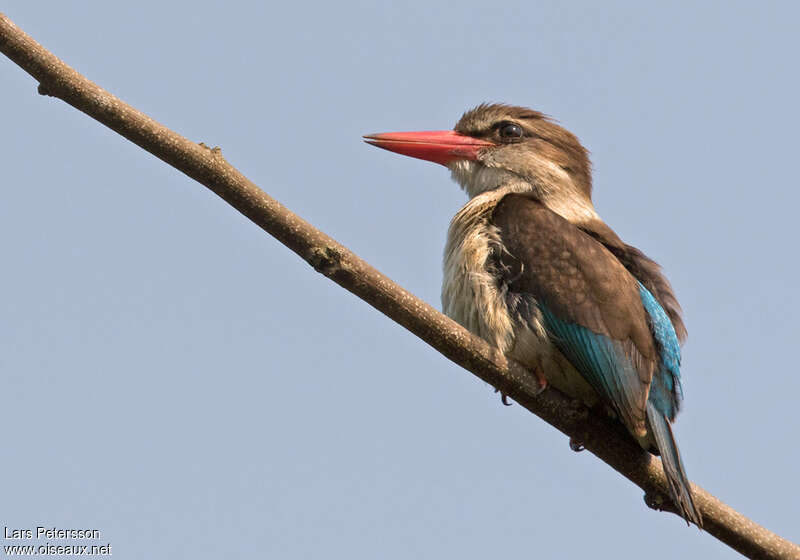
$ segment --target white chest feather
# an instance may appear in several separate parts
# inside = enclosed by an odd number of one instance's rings
[[[500,285],[493,268],[492,253],[502,247],[497,229],[488,222],[489,215],[503,193],[492,191],[477,196],[468,202],[453,219],[450,226],[444,259],[444,277],[442,291],[443,312],[475,334],[485,339],[505,353],[514,345],[514,326]]]
[[[443,312],[470,331],[529,368],[541,370],[551,383],[563,391],[590,403],[596,399],[592,390],[550,341],[537,306],[532,296],[519,294],[515,296],[529,298],[523,316],[517,311],[508,307],[507,288],[501,281],[494,262],[495,256],[504,250],[499,230],[488,221],[497,201],[508,193],[502,189],[483,193],[471,199],[456,215],[451,222],[444,257],[444,276],[442,290]]]

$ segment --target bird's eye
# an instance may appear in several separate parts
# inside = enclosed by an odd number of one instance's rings
[[[524,133],[522,127],[516,124],[512,123],[507,123],[502,125],[499,129],[499,134],[501,138],[509,138],[507,139],[521,138]]]

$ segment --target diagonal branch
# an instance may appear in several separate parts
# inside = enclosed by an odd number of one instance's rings
[[[310,264],[314,269],[356,295],[422,339],[445,356],[503,392],[559,430],[583,444],[590,451],[645,491],[646,502],[653,508],[672,511],[667,484],[659,461],[644,451],[613,421],[587,410],[577,410],[567,397],[552,388],[537,396],[537,382],[527,371],[433,308],[396,284],[343,246],[271,198],[226,161],[219,151],[193,142],[166,128],[77,73],[0,14],[0,51],[40,82],[39,93],[59,98],[90,116],[207,187]],[[753,522],[694,484],[693,492],[704,521],[705,530],[749,558],[768,559],[800,559],[800,547]]]

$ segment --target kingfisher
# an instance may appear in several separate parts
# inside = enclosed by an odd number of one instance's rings
[[[442,305],[445,314],[527,368],[542,389],[550,385],[591,407],[602,406],[620,421],[645,450],[660,455],[673,502],[684,519],[702,528],[702,517],[694,502],[689,482],[671,427],[681,405],[680,346],[687,336],[679,303],[660,266],[635,247],[627,244],[600,218],[593,205],[591,166],[588,153],[576,136],[539,111],[502,104],[482,104],[464,113],[453,130],[370,134],[364,140],[377,147],[446,166],[470,199],[450,222],[444,254]]]

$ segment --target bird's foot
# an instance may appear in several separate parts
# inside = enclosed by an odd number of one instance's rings
[[[645,504],[650,508],[657,511],[663,511],[668,508],[668,503],[664,496],[659,493],[646,492],[643,497]]]
[[[538,384],[538,388],[535,394],[539,394],[545,390],[548,386],[548,382],[543,372],[542,368],[536,367],[533,371],[536,378]]]
[[[537,382],[537,386],[534,390],[534,395],[538,395],[546,389],[548,385],[547,380],[543,373],[543,371],[540,367],[536,367],[531,370]],[[496,387],[493,392],[501,394],[501,402],[506,406],[511,406],[511,404],[508,400],[508,395]]]
[[[569,443],[570,449],[575,452],[579,452],[584,451],[585,447],[583,443],[574,438],[570,438]]]
[[[580,399],[571,399],[567,407],[567,413],[574,422],[584,422],[588,417],[589,411],[585,404]],[[572,436],[569,441],[570,449],[575,452],[582,452],[585,448],[584,442]]]
[[[508,395],[496,388],[495,389],[494,393],[500,393],[501,397],[501,401],[503,405],[507,406],[511,406],[513,404],[509,402],[508,401]]]

